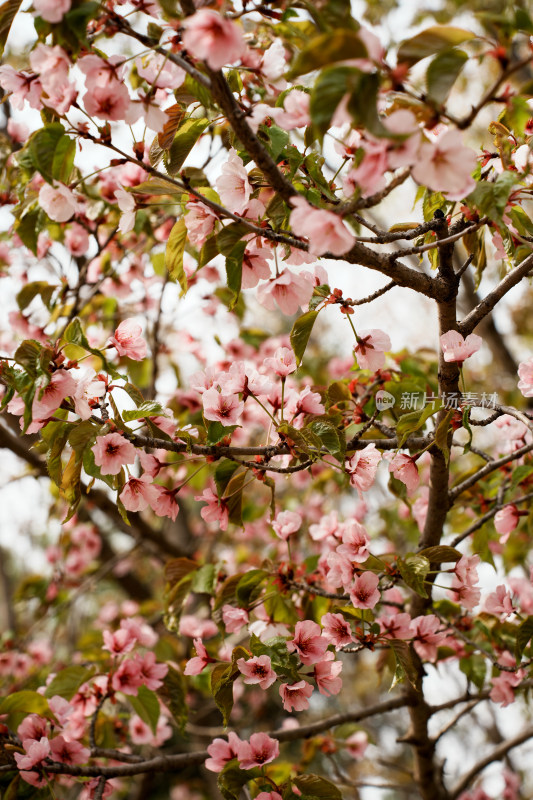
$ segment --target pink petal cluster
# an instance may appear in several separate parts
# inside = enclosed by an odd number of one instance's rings
[[[119,496],[121,502],[128,511],[137,512],[144,510],[149,506],[152,507],[158,503],[159,496],[158,487],[153,484],[149,476],[143,475],[139,478],[131,477],[126,483]]]
[[[328,652],[325,659],[315,664],[314,669],[314,676],[319,693],[327,697],[338,694],[342,687],[342,680],[339,676],[343,666],[342,661],[334,661],[334,653]]]
[[[257,292],[257,299],[267,310],[274,310],[276,303],[282,312],[287,315],[294,315],[300,307],[307,305],[313,293],[314,283],[312,276],[307,272],[296,274],[285,268],[278,276],[259,286]]]
[[[95,457],[95,463],[100,469],[102,475],[114,475],[118,474],[124,465],[134,463],[136,456],[136,450],[134,446],[118,433],[110,433],[103,436],[97,437],[95,445],[91,448]]]
[[[37,388],[32,405],[32,415],[34,420],[43,420],[50,416],[52,412],[59,408],[65,398],[72,395],[76,390],[76,384],[71,374],[65,370],[61,369],[53,373],[49,382],[42,391]]]
[[[251,735],[249,742],[244,741],[239,744],[238,753],[239,766],[245,770],[263,766],[278,757],[279,753],[279,743],[277,739],[272,738],[265,733],[256,733]]]
[[[448,129],[434,142],[424,142],[420,147],[417,159],[412,170],[412,176],[418,183],[435,191],[442,191],[452,200],[460,200],[470,193],[476,187],[476,182],[470,177],[477,164],[477,154],[471,149],[463,145],[461,133],[456,129]]]
[[[417,466],[413,458],[405,454],[400,453],[396,453],[389,463],[389,471],[393,473],[394,477],[405,484],[409,493],[415,491],[420,482],[420,478]]]
[[[281,684],[279,691],[282,700],[284,709],[289,712],[306,710],[309,706],[309,699],[313,692],[313,686],[304,680],[302,680],[294,684]]]
[[[284,377],[296,371],[297,367],[295,354],[292,350],[286,347],[281,347],[276,349],[273,357],[265,358],[263,363],[266,368],[273,370],[279,377]]]
[[[219,498],[208,486],[201,495],[195,496],[194,500],[206,502],[208,504],[201,509],[201,515],[204,521],[218,523],[221,530],[226,530],[229,522],[229,511],[226,503],[223,498]]]
[[[327,613],[321,619],[321,623],[323,627],[323,634],[329,642],[333,643],[338,650],[354,641],[350,626],[346,619],[340,613]]]
[[[290,652],[296,651],[302,663],[306,665],[314,664],[323,659],[328,646],[328,642],[322,635],[320,625],[310,620],[296,622],[294,639],[287,642],[287,647]]]
[[[71,0],[34,0],[33,5],[35,12],[46,21],[52,23],[57,23],[61,21],[63,17],[71,8]]]
[[[239,747],[242,743],[239,737],[233,732],[229,732],[227,741],[220,738],[215,738],[211,744],[206,748],[210,756],[205,762],[205,767],[212,772],[221,772],[227,763],[237,757]]]
[[[222,608],[222,617],[227,633],[238,633],[249,621],[249,617],[248,613],[245,609],[232,606],[226,603]]]
[[[357,358],[358,364],[361,369],[368,369],[375,371],[382,368],[385,362],[385,352],[391,349],[391,342],[389,336],[379,329],[363,330],[359,333],[356,346],[354,348],[354,354]]]
[[[208,9],[201,9],[186,19],[183,24],[184,31],[182,39],[184,46],[192,56],[205,61],[211,69],[218,70],[227,64],[233,63],[241,58],[245,49],[245,43],[240,28],[232,21],[224,18],[216,12]]]
[[[361,574],[354,576],[353,583],[350,592],[350,599],[355,608],[366,609],[364,608],[372,609],[379,601],[381,596],[378,588],[379,582],[379,578],[376,574],[366,571]]]
[[[496,513],[494,517],[494,523],[496,530],[500,535],[501,537],[500,541],[504,544],[508,539],[510,534],[517,526],[519,521],[520,515],[515,505],[510,504],[505,506]]]
[[[239,399],[238,395],[234,394],[225,395],[213,387],[204,392],[202,397],[204,417],[209,420],[220,422],[224,426],[236,425],[244,410],[244,402]]]
[[[299,530],[302,524],[302,517],[297,512],[287,511],[283,511],[278,513],[275,520],[272,524],[274,530],[278,537],[286,541],[291,535]]]
[[[207,665],[207,664],[212,663],[213,659],[208,654],[200,638],[194,640],[194,646],[198,655],[190,659],[187,663],[184,670],[184,675],[195,675],[200,674]]]
[[[234,148],[231,148],[228,159],[222,167],[222,173],[216,181],[216,187],[222,202],[231,211],[235,213],[243,213],[249,201],[252,189],[242,160],[238,155]]]
[[[244,683],[252,685],[257,684],[264,690],[268,689],[277,679],[277,675],[271,665],[271,658],[267,655],[262,655],[248,659],[241,658],[236,662],[240,672],[245,676]]]
[[[142,329],[141,325],[130,318],[122,321],[115,331],[114,336],[109,339],[109,346],[115,347],[119,356],[125,356],[135,360],[142,360],[147,355],[147,344],[142,335]]]
[[[470,334],[465,338],[457,331],[451,330],[440,336],[440,343],[445,362],[453,362],[462,363],[468,358],[479,350],[482,344],[482,338],[475,334]]]
[[[41,187],[38,198],[39,204],[51,219],[57,222],[66,222],[74,215],[78,208],[78,202],[70,189],[63,184],[54,182],[54,186],[46,183]]]
[[[293,231],[296,235],[308,238],[310,254],[317,256],[330,252],[334,255],[341,255],[349,251],[355,242],[355,237],[344,224],[339,216],[327,210],[314,208],[301,195],[290,199],[294,209],[291,213],[289,222]]]
[[[533,357],[527,361],[519,363],[518,373],[520,380],[518,383],[518,388],[525,397],[533,397]]]
[[[350,482],[357,490],[361,498],[363,492],[368,491],[374,482],[376,475],[378,465],[381,459],[381,453],[377,450],[376,445],[373,443],[368,445],[363,449],[355,453],[351,458],[346,460],[345,465],[346,471],[350,477]]]

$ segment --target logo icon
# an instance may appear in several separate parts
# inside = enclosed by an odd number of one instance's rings
[[[394,406],[396,401],[395,397],[390,393],[384,390],[379,390],[375,396],[376,406],[379,411],[385,410]]]

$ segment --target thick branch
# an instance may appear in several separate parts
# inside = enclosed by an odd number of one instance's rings
[[[497,747],[488,755],[479,761],[461,778],[453,789],[450,796],[452,800],[456,798],[471,785],[472,780],[490,764],[503,758],[514,748],[522,744],[533,737],[533,727],[529,727],[515,737],[505,741]]]
[[[533,254],[531,254],[508,274],[462,321],[458,327],[459,332],[464,336],[470,334],[476,327],[493,309],[502,298],[516,285],[533,270]]]

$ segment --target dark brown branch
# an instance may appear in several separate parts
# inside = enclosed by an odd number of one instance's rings
[[[487,464],[474,474],[450,490],[449,495],[450,502],[453,503],[457,497],[484,477],[499,468],[520,458],[533,450],[533,444],[528,444],[508,455],[492,461]]]
[[[474,778],[489,765],[504,758],[509,751],[522,744],[533,737],[533,727],[529,727],[515,737],[505,741],[484,758],[479,760],[458,782],[452,790],[450,794],[451,800],[455,800],[458,796],[470,786]]]
[[[334,209],[335,213],[343,215],[348,215],[358,210],[376,206],[396,188],[404,183],[410,175],[410,169],[404,169],[392,178],[384,189],[376,193],[365,198],[359,198],[340,204]]]
[[[493,309],[502,298],[516,285],[533,270],[533,254],[531,254],[502,279],[498,285],[466,316],[458,326],[459,332],[464,336],[470,334],[476,327]]]

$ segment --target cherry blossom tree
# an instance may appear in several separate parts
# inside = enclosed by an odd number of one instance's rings
[[[476,0],[462,4],[459,23],[453,3],[414,9],[398,30],[396,3],[361,2],[356,15],[349,1],[35,0],[29,10],[18,0],[0,5],[3,111],[0,147],[2,226],[0,237],[0,439],[7,475],[20,479],[19,510],[46,517],[41,530],[20,530],[16,541],[1,540],[2,638],[0,657],[0,787],[3,797],[308,800],[407,796],[431,800],[520,799],[533,791],[525,760],[533,735],[528,697],[533,659],[533,564],[530,543],[533,466],[533,367],[529,277],[533,271],[531,74],[533,21],[523,3],[491,14]],[[433,321],[409,351],[391,308],[412,319],[423,306]],[[15,33],[24,21],[32,43],[21,53]]]

